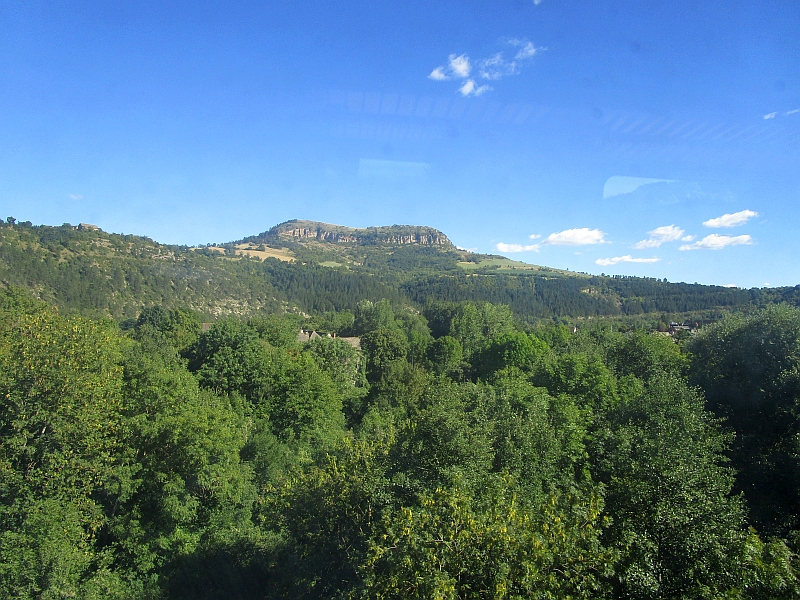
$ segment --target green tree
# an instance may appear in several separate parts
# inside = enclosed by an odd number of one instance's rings
[[[800,528],[800,392],[800,309],[784,305],[764,309],[749,315],[739,314],[728,315],[717,324],[703,328],[689,347],[692,353],[691,380],[704,390],[710,408],[736,431],[731,454],[733,465],[738,471],[737,486],[746,496],[754,523],[761,529],[771,533],[785,535],[790,530]]]
[[[124,441],[131,455],[131,467],[135,475],[135,484],[113,497],[115,509],[109,524],[109,534],[125,554],[125,561],[140,571],[170,574],[172,564],[202,549],[228,539],[242,539],[250,529],[251,506],[256,498],[250,468],[239,459],[247,438],[248,422],[227,399],[199,389],[196,379],[189,373],[173,349],[149,338],[141,343],[134,343],[125,348],[123,387],[126,434]]]
[[[612,522],[604,537],[606,544],[619,550],[621,555],[614,577],[616,595],[623,597],[666,597],[699,598],[725,597],[727,591],[742,586],[742,570],[748,566],[744,556],[748,534],[745,528],[744,507],[740,497],[731,496],[734,472],[725,465],[724,453],[731,437],[720,432],[716,420],[704,410],[702,398],[675,376],[661,375],[621,400],[608,414],[608,421],[598,425],[598,434],[604,439],[602,448],[594,451],[596,477],[607,486],[606,507]]]
[[[463,356],[463,351],[461,345],[457,339],[450,336],[442,336],[431,343],[427,350],[427,357],[433,368],[434,373],[439,374],[447,374],[452,373],[460,367]]]
[[[369,332],[374,331],[380,328],[395,328],[395,323],[394,312],[389,301],[385,299],[376,302],[369,300],[362,300],[357,303],[354,319],[354,323],[353,327],[355,335],[359,336]]]
[[[378,382],[384,375],[388,373],[391,367],[399,362],[406,360],[408,349],[408,342],[402,332],[396,329],[382,327],[368,332],[362,336],[360,341],[362,350],[366,353],[366,372],[367,378],[371,383]]]
[[[619,376],[633,375],[640,379],[647,381],[659,373],[668,373],[680,377],[684,377],[688,374],[689,361],[685,354],[681,353],[678,345],[674,343],[671,337],[662,335],[635,332],[626,335],[609,350],[610,363]]]
[[[23,301],[12,293],[4,298],[0,312],[0,440],[0,587],[7,597],[29,598],[50,597],[114,597],[128,592],[125,574],[113,571],[114,548],[104,548],[96,542],[109,522],[102,498],[117,495],[131,484],[131,471],[120,457],[124,452],[123,398],[121,393],[120,342],[110,324],[97,324],[77,318],[64,318],[43,307]]]
[[[458,339],[462,346],[466,357],[470,356],[489,340],[514,330],[513,315],[508,307],[504,305],[494,305],[488,302],[468,302],[460,305],[451,319],[449,334]]]
[[[258,334],[260,338],[272,346],[285,348],[291,347],[297,343],[301,320],[298,315],[286,314],[288,315],[268,315],[250,318],[247,323],[249,327],[253,328]]]
[[[401,494],[412,496],[422,491],[431,492],[438,487],[450,485],[459,478],[464,485],[471,484],[479,488],[492,466],[493,458],[490,430],[482,411],[476,409],[471,386],[462,386],[442,379],[429,388],[417,406],[410,407],[409,413],[398,433],[397,442],[392,450],[394,479]]]
[[[147,335],[146,330],[150,328],[163,334],[173,347],[182,353],[188,352],[198,341],[201,331],[201,322],[199,316],[192,311],[185,309],[180,309],[167,310],[159,305],[143,309],[136,321],[136,329],[138,336]]]
[[[475,369],[480,377],[485,379],[491,376],[496,371],[509,367],[513,367],[528,372],[533,371],[537,363],[542,360],[548,350],[546,343],[539,339],[521,332],[513,332],[500,335],[490,341],[480,354]]]
[[[380,519],[384,509],[391,501],[385,474],[390,439],[377,442],[344,438],[317,463],[304,470],[292,470],[278,483],[266,488],[259,517],[264,527],[283,532],[290,542],[286,550],[285,563],[273,571],[272,586],[267,596],[274,597],[279,594],[296,598],[326,598],[345,597],[360,587],[361,576],[357,569],[366,559],[368,540],[375,521]]]
[[[363,374],[361,368],[361,358],[357,349],[341,338],[321,337],[310,341],[305,345],[303,350],[313,356],[320,368],[341,388],[343,392],[357,385],[362,385]]]
[[[240,393],[253,403],[268,396],[270,389],[270,373],[275,370],[272,362],[281,362],[285,360],[283,353],[274,351],[258,338],[256,331],[240,321],[228,319],[216,323],[206,332],[201,335],[189,365],[196,373],[202,386],[223,393]]]
[[[487,498],[482,502],[458,486],[438,489],[422,497],[419,506],[405,506],[385,513],[370,541],[367,559],[362,569],[365,577],[365,597],[386,599],[397,598],[481,599],[488,598],[553,598],[604,597],[603,577],[611,573],[614,554],[601,546],[599,539],[605,520],[602,515],[602,498],[595,494],[579,497],[552,496],[535,509],[529,509],[516,498],[511,477],[487,480]]]
[[[273,363],[273,369],[269,374],[269,394],[265,397],[264,408],[275,434],[283,441],[297,440],[317,446],[325,446],[334,442],[341,436],[344,426],[344,416],[342,410],[342,397],[334,382],[317,364],[309,354],[303,353],[295,359]]]
[[[568,394],[578,398],[583,405],[601,411],[616,402],[617,394],[617,381],[614,375],[598,355],[582,352],[566,352],[562,354],[548,354],[531,375],[531,380],[535,385],[544,387],[554,396]]]

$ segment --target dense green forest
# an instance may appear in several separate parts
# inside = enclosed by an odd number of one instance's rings
[[[189,308],[200,313],[207,322],[226,316],[246,317],[283,312],[313,315],[335,311],[354,311],[359,300],[389,299],[396,309],[409,305],[419,310],[429,301],[480,301],[509,305],[519,319],[528,323],[613,317],[632,323],[682,321],[709,322],[732,310],[787,302],[800,304],[800,287],[747,290],[631,277],[590,276],[537,267],[531,270],[505,271],[486,257],[456,250],[449,242],[436,245],[377,243],[386,236],[442,234],[428,228],[371,228],[359,242],[339,243],[280,238],[270,232],[247,239],[254,243],[272,243],[293,260],[259,259],[237,254],[237,243],[197,248],[162,245],[140,236],[112,234],[65,225],[60,227],[35,226],[10,219],[0,225],[0,282],[29,289],[34,296],[58,306],[61,311],[92,317],[135,318],[144,307]]]
[[[665,334],[621,330],[605,319],[576,331],[554,323],[522,324],[507,305],[476,301],[428,301],[421,310],[360,298],[351,312],[329,312],[313,318],[357,332],[361,347],[327,335],[301,344],[296,335],[305,318],[294,313],[227,318],[203,328],[201,315],[189,309],[151,306],[123,323],[66,313],[13,286],[0,295],[0,584],[5,598],[790,598],[800,596],[798,545],[800,525],[800,309],[785,304],[729,314],[678,344]]]

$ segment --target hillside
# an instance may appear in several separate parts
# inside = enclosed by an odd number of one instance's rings
[[[356,229],[308,221],[287,221],[260,234],[227,244],[195,248],[160,244],[145,237],[115,234],[69,226],[34,226],[28,223],[1,223],[0,228],[0,282],[25,288],[64,311],[119,319],[134,317],[145,306],[188,307],[211,319],[228,314],[243,316],[284,311],[310,313],[353,309],[359,300],[388,298],[395,305],[421,306],[429,300],[452,301],[478,300],[509,305],[521,320],[606,317],[641,318],[654,314],[662,318],[715,319],[725,310],[787,301],[798,304],[800,287],[746,290],[662,281],[648,278],[590,276],[512,261],[504,257],[474,254],[457,249],[441,231],[423,226],[397,226]]]

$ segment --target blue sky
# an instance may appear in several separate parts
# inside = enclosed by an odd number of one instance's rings
[[[295,217],[349,225],[424,224],[440,228],[459,246],[559,268],[748,287],[800,284],[800,53],[800,4],[793,2],[643,2],[540,0],[408,2],[202,3],[0,2],[0,212],[39,224],[93,222],[107,231],[144,234],[163,242],[193,244],[234,240]]]

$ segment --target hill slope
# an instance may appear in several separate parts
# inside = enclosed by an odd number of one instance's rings
[[[723,310],[788,301],[797,304],[800,299],[800,287],[744,290],[641,278],[602,277],[576,274],[458,250],[443,233],[428,227],[398,226],[355,229],[309,221],[288,221],[258,235],[220,246],[193,248],[160,244],[144,237],[112,234],[97,230],[4,223],[0,224],[0,282],[26,288],[65,311],[120,319],[135,316],[144,306],[189,307],[211,318],[227,314],[246,315],[269,312],[298,311],[306,313],[353,309],[359,300],[388,298],[394,304],[422,305],[429,300],[459,301],[477,300],[508,304],[522,320],[562,317],[618,317],[662,313],[678,316],[704,311],[713,316]]]

